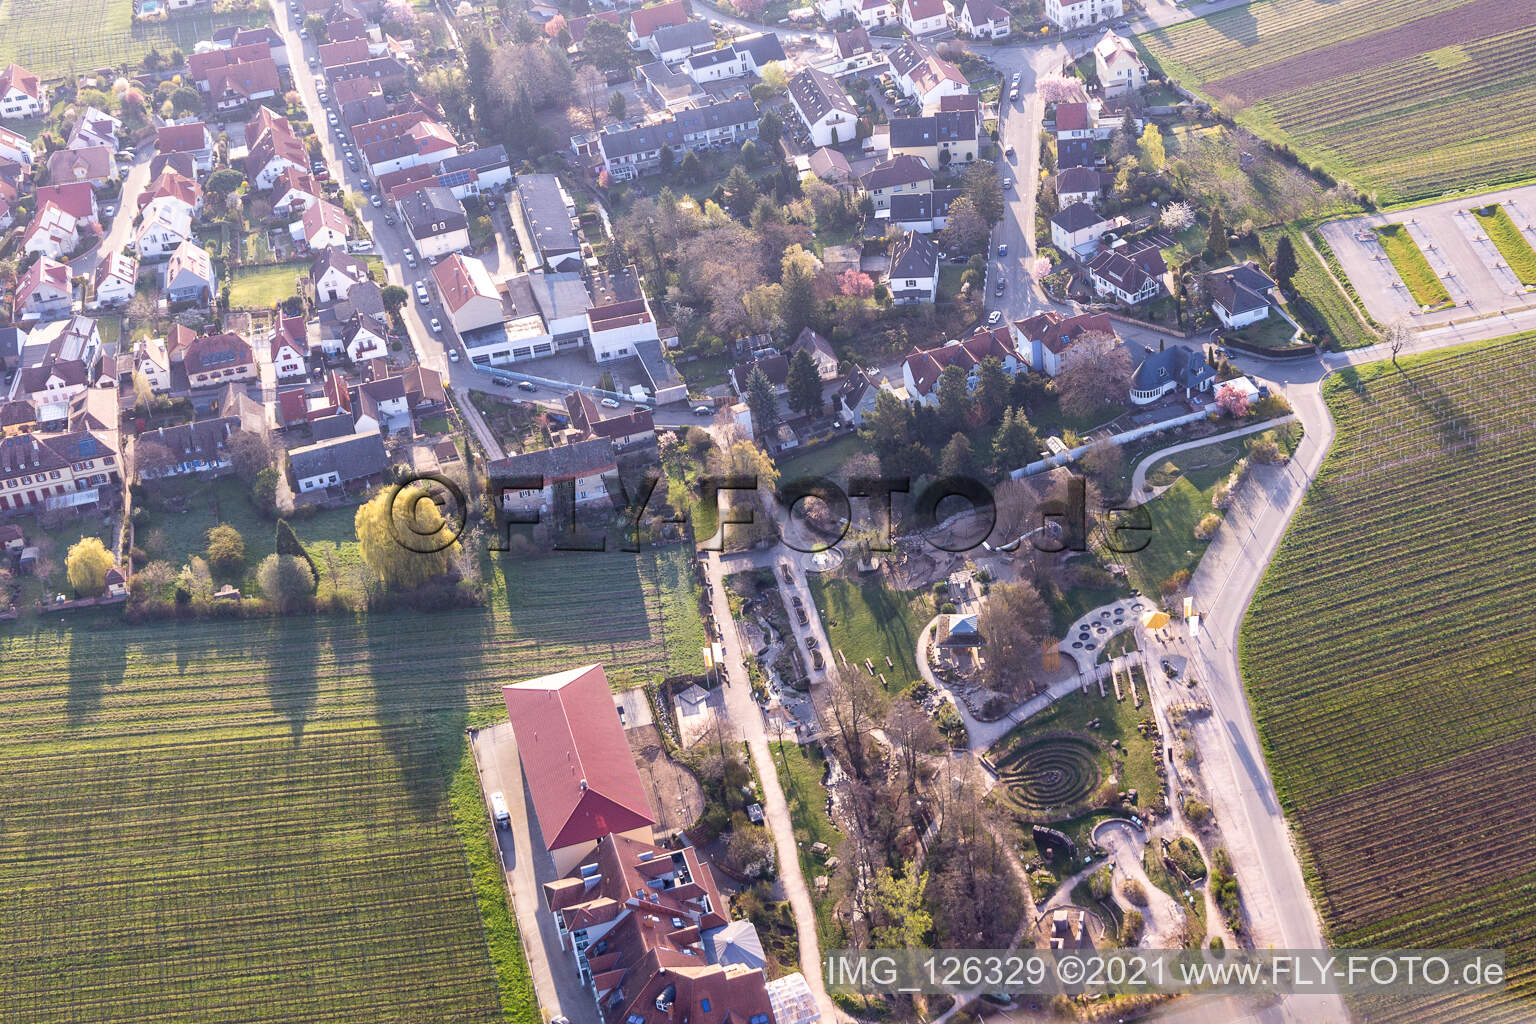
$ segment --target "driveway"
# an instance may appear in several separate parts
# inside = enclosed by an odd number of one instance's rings
[[[471,733],[471,743],[489,819],[489,793],[500,792],[505,796],[512,820],[509,828],[494,830],[497,851],[533,979],[535,992],[545,1020],[560,1014],[577,1021],[597,1021],[596,1008],[589,990],[582,984],[573,956],[562,948],[551,915],[543,904],[541,886],[556,879],[553,861],[548,855],[524,781],[512,724],[506,721]]]

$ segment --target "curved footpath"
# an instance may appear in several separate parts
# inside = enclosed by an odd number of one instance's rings
[[[1293,413],[1285,416],[1268,420],[1241,428],[1170,446],[1147,456],[1139,462],[1134,471],[1130,493],[1130,501],[1134,504],[1144,503],[1153,497],[1145,487],[1146,473],[1154,466],[1174,454],[1277,427],[1298,419]]]

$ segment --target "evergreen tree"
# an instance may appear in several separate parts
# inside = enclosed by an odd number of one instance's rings
[[[974,455],[969,439],[962,433],[956,432],[944,447],[939,457],[939,472],[945,476],[966,477],[973,476],[976,468]]]
[[[1207,246],[1218,260],[1223,259],[1231,252],[1225,224],[1219,207],[1213,206],[1210,214]]]
[[[996,423],[1007,407],[1011,382],[1007,373],[996,357],[987,357],[979,368],[977,386],[974,393],[974,404],[981,420],[989,424]]]
[[[790,408],[804,415],[812,416],[819,415],[822,410],[821,380],[815,363],[808,351],[801,349],[790,361],[787,382],[787,400]]]
[[[1038,438],[1021,409],[1009,408],[1005,413],[993,441],[993,454],[999,469],[1006,472],[1023,467],[1036,458],[1040,451]]]
[[[685,155],[681,163],[680,168],[683,179],[690,183],[697,184],[702,178],[703,171],[700,159],[696,153],[690,150]]]
[[[942,371],[935,387],[938,399],[938,411],[945,428],[952,431],[960,430],[964,427],[970,411],[970,393],[965,372],[955,365],[949,365]]]
[[[772,384],[760,366],[755,366],[749,375],[746,388],[746,400],[752,414],[754,427],[758,434],[767,434],[779,423],[777,401]]]
[[[664,144],[659,151],[658,156],[658,172],[664,176],[670,174],[673,168],[675,161],[675,154],[670,146]]]
[[[1281,235],[1276,247],[1274,262],[1272,268],[1275,280],[1284,287],[1289,289],[1292,280],[1299,269],[1294,245],[1289,235]]]
[[[802,330],[810,324],[817,307],[814,282],[816,263],[815,257],[797,244],[787,250],[781,261],[781,291],[779,314],[784,324],[787,336],[797,337]]]

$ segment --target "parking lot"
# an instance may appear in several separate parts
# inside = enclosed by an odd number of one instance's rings
[[[1462,198],[1391,214],[1381,214],[1330,222],[1320,229],[1371,315],[1383,325],[1406,315],[1425,323],[1490,315],[1536,306],[1536,293],[1525,290],[1470,211],[1501,203],[1532,244],[1536,246],[1536,186],[1528,186]],[[1389,224],[1403,224],[1452,298],[1452,309],[1423,314],[1382,249],[1374,229]]]

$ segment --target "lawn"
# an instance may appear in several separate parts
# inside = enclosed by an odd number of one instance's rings
[[[234,273],[230,293],[230,307],[235,308],[259,308],[268,309],[285,299],[298,293],[296,277],[308,276],[309,264],[300,261],[242,268]]]
[[[781,483],[812,478],[833,478],[841,474],[842,467],[851,457],[869,450],[863,440],[856,433],[841,436],[828,441],[793,450],[777,460]]]
[[[1502,206],[1496,204],[1473,211],[1480,225],[1498,249],[1511,270],[1526,287],[1536,287],[1536,254],[1529,241]]]
[[[1536,505],[1535,453],[1525,399],[1536,395],[1536,375],[1527,358],[1536,334],[1482,344],[1343,371],[1326,381],[1324,394],[1338,427],[1333,446],[1254,598],[1239,641],[1242,669],[1276,788],[1303,850],[1303,867],[1335,946],[1386,947],[1475,946],[1508,950],[1509,995],[1528,999],[1536,989],[1536,915],[1530,903],[1532,810],[1522,800],[1536,724],[1529,667],[1536,626],[1529,610],[1536,593],[1536,518],[1511,511]],[[1486,1006],[1443,1000],[1434,1007],[1437,1021],[1486,1021]],[[1423,1020],[1422,1007],[1360,1006],[1358,1016],[1378,1020]],[[1446,836],[1457,836],[1456,856],[1434,855]]]
[[[84,71],[129,61],[136,63],[154,47],[165,53],[176,47],[190,55],[198,41],[210,39],[216,29],[230,25],[258,26],[270,20],[266,10],[217,15],[206,11],[175,15],[160,23],[133,22],[131,0],[14,0],[0,5],[0,67],[14,60],[45,78],[60,76],[72,67]]]
[[[785,796],[793,826],[803,874],[809,884],[819,875],[833,876],[825,867],[824,860],[811,852],[810,847],[817,842],[825,843],[831,850],[830,856],[839,856],[843,835],[837,828],[826,809],[826,789],[822,783],[825,761],[818,748],[780,741],[770,744],[780,784]],[[823,944],[840,938],[841,926],[832,914],[838,896],[835,885],[826,897],[813,897],[817,918],[818,933]]]
[[[1144,34],[1135,39],[1154,73],[1163,73],[1217,105],[1241,125],[1288,147],[1308,162],[1355,183],[1385,204],[1427,197],[1455,189],[1485,189],[1506,181],[1529,178],[1536,155],[1536,126],[1527,119],[1508,119],[1502,112],[1529,104],[1536,89],[1536,32],[1524,7],[1498,0],[1261,0]]]
[[[874,662],[876,675],[885,675],[887,689],[893,693],[900,692],[921,679],[915,658],[916,646],[922,628],[927,625],[935,611],[931,597],[925,594],[914,595],[890,589],[877,582],[864,583],[812,573],[807,576],[816,606],[821,616],[834,657],[839,650],[847,660],[847,671],[862,671],[866,660]],[[837,662],[840,672],[844,668],[840,658]],[[887,657],[894,667],[886,666]]]
[[[702,591],[686,546],[677,545],[645,554],[653,563],[646,573],[653,578],[659,588],[668,675],[698,674],[703,670],[702,651],[708,642],[699,608]]]
[[[26,619],[0,628],[0,694],[9,726],[0,735],[0,965],[0,1020],[60,1024],[110,1016],[136,1020],[375,1022],[425,1020],[538,1022],[511,918],[506,915],[465,758],[465,725],[496,717],[501,684],[599,660],[616,686],[632,686],[667,672],[668,613],[649,565],[631,553],[489,560],[490,604],[482,609],[127,626],[109,617]]]
[[[1386,254],[1416,302],[1422,307],[1437,308],[1451,304],[1451,298],[1445,286],[1430,266],[1416,242],[1406,228],[1397,223],[1374,228]]]
[[[1268,349],[1279,349],[1291,347],[1296,330],[1292,325],[1277,313],[1273,313],[1260,321],[1239,330],[1227,332],[1226,336],[1235,337],[1250,345]]]
[[[1327,265],[1312,249],[1305,234],[1299,229],[1272,229],[1261,234],[1266,250],[1272,253],[1280,235],[1284,233],[1290,236],[1297,259],[1298,270],[1291,282],[1299,297],[1289,300],[1288,307],[1303,327],[1317,337],[1330,339],[1340,348],[1348,349],[1376,343],[1377,338],[1372,327],[1364,318],[1359,307],[1332,273]]]

